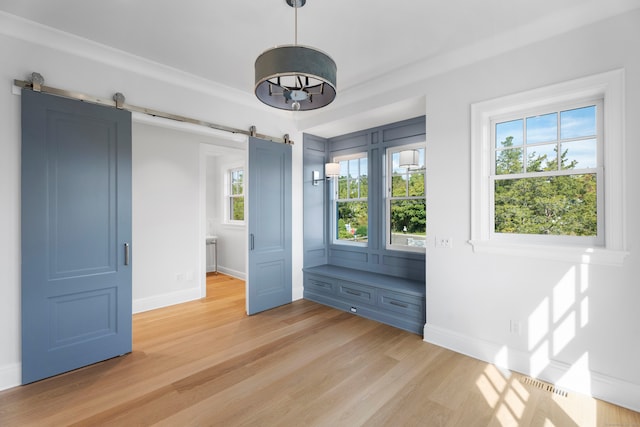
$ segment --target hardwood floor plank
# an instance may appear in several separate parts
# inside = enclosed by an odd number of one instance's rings
[[[434,362],[442,360],[438,356],[444,351],[434,346],[424,347],[418,336],[411,344],[413,348],[412,352],[396,364],[385,371],[379,373],[375,380],[370,382],[352,381],[344,387],[342,399],[334,410],[324,413],[319,425],[363,425],[383,406],[408,387],[410,389],[412,382],[419,373],[426,369],[438,376],[438,370]]]
[[[290,343],[295,343],[306,334],[313,334],[313,330],[321,330],[324,324],[320,322],[305,320],[287,327],[292,333],[261,346],[258,341],[242,342],[242,346],[234,346],[216,355],[198,358],[197,363],[188,365],[190,374],[181,374],[178,381],[170,382],[170,378],[176,377],[176,372],[169,372],[167,379],[164,383],[166,392],[164,396],[157,396],[154,392],[149,396],[141,396],[134,402],[125,401],[122,405],[116,406],[105,414],[100,414],[95,420],[91,418],[87,420],[91,423],[99,421],[103,424],[112,414],[125,413],[130,415],[129,420],[153,422],[178,411],[185,407],[189,407],[206,398],[214,396],[241,381],[245,378],[254,375],[253,363],[278,349],[286,348]],[[344,316],[345,313],[336,313],[338,317],[346,319],[352,316]],[[329,318],[328,323],[337,321]],[[156,385],[144,387],[153,389]]]
[[[265,404],[262,409],[254,414],[246,414],[239,419],[243,425],[254,425],[261,419],[269,419],[278,420],[284,424],[303,422],[307,425],[313,425],[318,417],[335,405],[335,400],[339,399],[346,384],[356,381],[361,377],[372,378],[377,375],[377,371],[383,372],[391,366],[395,365],[397,361],[384,355],[382,350],[390,345],[393,338],[383,329],[377,327],[356,339],[349,341],[312,361],[314,369],[310,369],[308,364],[302,366],[270,385],[264,392],[265,396],[277,394],[278,389],[287,390],[290,404],[274,414],[273,405]],[[375,360],[363,358],[362,354],[370,354],[374,350],[381,355]]]
[[[290,345],[268,354],[263,358],[245,366],[242,373],[247,378],[238,378],[217,396],[212,394],[211,385],[207,385],[201,392],[207,399],[186,411],[197,413],[197,422],[203,422],[215,413],[217,420],[223,423],[226,418],[242,415],[251,412],[266,402],[273,393],[264,389],[270,387],[286,374],[308,366],[324,354],[345,341],[353,339],[353,334],[347,337],[341,338],[334,333],[332,327],[327,327],[316,333],[300,339]],[[357,319],[346,313],[346,317],[340,316],[344,323],[340,324],[341,328],[349,329],[354,324],[362,332],[376,325],[358,325]],[[275,386],[275,394],[283,390]],[[247,389],[251,389],[251,395],[247,396]],[[226,405],[219,404],[226,401]]]
[[[503,372],[493,366],[424,342],[417,335],[308,301],[301,300],[254,316],[245,316],[245,282],[222,274],[207,276],[208,296],[200,300],[133,315],[134,349],[132,353],[32,384],[0,392],[0,426],[238,426],[465,426],[572,426],[640,425],[640,413],[573,393],[562,397],[524,383],[521,375]]]

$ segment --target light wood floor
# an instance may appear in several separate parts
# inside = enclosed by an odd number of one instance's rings
[[[249,317],[244,314],[244,282],[221,274],[208,277],[208,298],[135,315],[133,323],[134,345],[131,354],[33,384],[0,392],[0,426],[127,426],[150,425],[175,426],[361,426],[568,426],[640,426],[640,414],[600,401],[571,393],[565,398],[525,382],[519,374],[503,374],[493,366],[423,342],[419,336],[304,300]]]

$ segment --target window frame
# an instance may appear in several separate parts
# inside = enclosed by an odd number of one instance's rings
[[[504,255],[516,255],[574,262],[610,265],[621,265],[628,254],[626,250],[626,220],[624,206],[625,183],[624,134],[624,70],[615,70],[608,72],[473,104],[471,106],[471,235],[470,242],[475,253],[492,253]],[[515,112],[544,110],[546,106],[567,104],[597,98],[603,98],[602,141],[602,158],[601,184],[604,196],[602,201],[603,239],[601,245],[591,244],[580,244],[562,239],[522,239],[520,234],[510,238],[497,238],[493,232],[493,218],[492,143],[492,119],[507,116]]]
[[[385,151],[384,204],[384,234],[385,248],[389,250],[407,252],[422,253],[426,253],[427,237],[425,232],[425,241],[424,246],[394,245],[391,241],[391,202],[394,200],[424,200],[426,208],[426,148],[424,140],[423,142],[387,147]],[[423,172],[424,187],[425,191],[423,196],[406,196],[404,197],[392,196],[393,162],[393,154],[412,149],[422,149],[424,154],[423,162],[424,166]]]
[[[341,202],[365,202],[367,205],[367,229],[370,230],[369,217],[370,202],[369,197],[371,191],[369,178],[370,164],[369,153],[365,150],[351,154],[333,157],[331,161],[336,163],[363,158],[367,159],[367,169],[366,173],[367,179],[367,197],[363,197],[342,199],[338,198],[339,190],[339,177],[330,180],[331,188],[330,194],[331,194],[330,204],[332,213],[330,221],[331,239],[331,244],[338,245],[345,245],[355,247],[369,247],[368,240],[365,242],[361,242],[338,239],[337,233],[338,215],[338,208],[337,204]],[[359,173],[359,177],[362,175]]]
[[[237,166],[226,169],[225,174],[225,196],[224,200],[225,212],[225,224],[234,225],[245,225],[246,217],[246,205],[243,211],[243,220],[236,220],[232,218],[233,212],[232,207],[234,198],[243,198],[246,202],[245,186],[246,184],[245,179],[245,170],[244,166]],[[241,184],[242,194],[233,194],[232,185],[233,187],[233,172],[242,171],[242,180]]]
[[[547,105],[534,109],[516,111],[512,113],[492,116],[490,120],[491,132],[491,166],[489,180],[489,186],[495,189],[495,183],[500,180],[551,177],[590,174],[596,174],[597,200],[597,236],[548,235],[513,233],[500,233],[495,231],[495,190],[490,192],[489,214],[490,224],[490,240],[518,241],[525,243],[560,244],[582,246],[604,247],[604,194],[603,163],[604,144],[603,121],[603,97],[591,97],[583,99]],[[596,132],[595,136],[597,143],[596,149],[597,163],[596,167],[577,169],[561,169],[545,172],[526,172],[507,174],[496,174],[496,155],[499,150],[496,146],[496,124],[522,119],[524,123],[523,128],[524,137],[522,149],[546,145],[550,143],[539,143],[527,144],[526,139],[526,120],[532,117],[549,114],[557,113],[559,122],[561,112],[589,106],[596,106]],[[560,146],[564,140],[558,135],[555,141]],[[558,126],[557,133],[561,132],[560,126]],[[525,163],[527,158],[525,153],[524,157]],[[587,139],[586,137],[574,139]]]

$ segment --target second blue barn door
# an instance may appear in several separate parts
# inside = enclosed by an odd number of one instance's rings
[[[251,137],[249,141],[249,156],[248,160],[249,170],[249,247],[247,307],[248,314],[252,314],[291,302],[292,298],[292,254],[291,250],[292,230],[291,176],[292,150],[290,145],[271,142]]]

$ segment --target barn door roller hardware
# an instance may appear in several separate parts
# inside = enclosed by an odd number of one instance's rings
[[[97,97],[84,94],[51,87],[44,85],[44,77],[39,73],[33,72],[28,81],[14,79],[14,85],[18,87],[35,91],[83,101],[95,104],[103,105],[163,118],[198,125],[233,134],[241,134],[280,143],[293,144],[287,133],[281,138],[271,136],[257,133],[255,126],[251,126],[250,130],[239,129],[183,116],[128,104],[125,101],[125,96],[119,92],[113,95],[111,100],[104,99]]]

